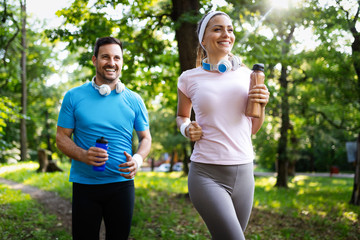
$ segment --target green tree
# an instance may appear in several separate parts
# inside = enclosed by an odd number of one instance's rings
[[[349,137],[354,138],[356,130],[359,133],[360,125],[359,113],[360,95],[360,31],[358,30],[360,9],[360,1],[343,1],[337,0],[335,4],[322,5],[314,3],[314,7],[316,10],[316,17],[321,20],[314,22],[317,32],[325,43],[331,40],[332,46],[326,45],[332,50],[334,59],[341,57],[344,61],[335,65],[329,61],[332,67],[336,72],[341,73],[336,80],[338,85],[342,91],[338,92],[342,100],[341,102],[342,114],[337,114],[338,118],[333,120],[332,113],[334,108],[330,106],[324,111],[318,111],[326,120],[330,124],[349,133]],[[354,187],[352,197],[350,202],[360,206],[360,166],[358,158],[355,170]],[[349,32],[352,36],[351,45],[348,41],[346,45],[351,47],[351,52],[346,52],[334,42],[343,43],[345,34]],[[360,134],[358,134],[358,141],[360,141]]]
[[[15,3],[2,2],[1,8],[4,10],[1,16],[1,45],[0,54],[2,63],[0,66],[0,82],[1,102],[0,106],[1,114],[0,120],[1,128],[0,143],[2,150],[0,162],[4,162],[10,159],[20,160],[21,138],[20,139],[21,119],[26,120],[26,130],[28,133],[25,141],[29,148],[29,153],[26,157],[30,156],[34,158],[38,147],[48,148],[44,143],[51,142],[53,150],[55,145],[53,140],[55,136],[54,130],[48,136],[51,140],[48,141],[39,131],[40,129],[55,129],[55,122],[62,92],[61,87],[48,87],[46,83],[50,75],[55,72],[54,62],[57,61],[57,57],[53,50],[54,46],[46,38],[46,36],[38,30],[27,26],[26,31],[27,44],[26,49],[26,86],[22,88],[22,82],[21,75],[22,71],[20,62],[24,60],[21,55],[22,50],[20,29],[21,15],[21,4]],[[24,88],[27,95],[26,116],[22,110],[22,94]],[[45,127],[46,121],[37,121],[44,117],[44,108],[49,114],[48,128]]]

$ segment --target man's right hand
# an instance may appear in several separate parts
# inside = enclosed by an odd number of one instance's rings
[[[84,158],[84,162],[89,165],[97,166],[101,166],[105,164],[105,163],[108,159],[108,154],[106,150],[101,148],[95,147],[91,147],[86,151],[86,155]]]

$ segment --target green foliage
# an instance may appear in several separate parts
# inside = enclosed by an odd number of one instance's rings
[[[46,37],[42,30],[32,26],[27,28],[27,46],[26,50],[27,64],[26,68],[27,82],[27,112],[26,116],[20,115],[21,107],[20,103],[21,99],[20,60],[20,35],[17,31],[20,25],[20,7],[14,3],[5,2],[1,4],[0,9],[5,9],[4,3],[6,6],[6,12],[4,11],[2,16],[1,27],[2,34],[0,40],[1,45],[0,54],[1,60],[3,64],[0,65],[0,91],[1,95],[0,114],[0,147],[2,150],[0,156],[0,162],[19,160],[20,124],[21,118],[25,118],[27,123],[27,128],[28,146],[30,150],[30,157],[36,158],[34,153],[39,147],[47,149],[51,151],[55,151],[55,129],[58,112],[58,108],[62,97],[62,87],[48,86],[47,82],[52,74],[56,72],[56,65],[58,64],[57,53],[53,50],[54,46]]]
[[[4,141],[3,137],[6,135],[6,131],[5,131],[9,124],[12,123],[16,122],[20,117],[20,113],[19,109],[14,102],[11,101],[8,97],[2,96],[0,98],[0,150],[1,148],[0,158],[4,158],[6,154],[7,149],[11,149],[14,145],[10,142]]]
[[[174,149],[180,152],[183,148],[189,145],[188,140],[179,133],[177,129],[176,122],[174,121],[175,117],[175,111],[170,111],[165,108],[160,108],[149,113],[151,128],[152,138],[153,140],[151,156],[156,159],[159,159],[161,155],[166,152],[171,153]]]

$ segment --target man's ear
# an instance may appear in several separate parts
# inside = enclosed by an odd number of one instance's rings
[[[95,67],[95,63],[97,59],[93,54],[92,59],[93,64]]]

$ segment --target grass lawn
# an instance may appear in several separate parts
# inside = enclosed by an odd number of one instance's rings
[[[48,240],[50,239],[67,240],[72,238],[67,232],[57,225],[56,216],[47,214],[44,212],[42,207],[36,201],[31,199],[29,195],[25,194],[18,190],[13,190],[2,184],[0,184],[0,235],[0,239],[4,240],[11,239],[25,239]]]
[[[256,187],[253,212],[246,233],[247,239],[262,239],[266,240],[283,239],[320,240],[329,239],[360,240],[360,206],[348,205],[352,193],[353,179],[321,177],[297,176],[289,180],[289,189],[280,189],[274,188],[276,177],[255,177]],[[187,196],[187,178],[178,173],[139,172],[135,180],[136,190],[136,199],[131,234],[131,239],[211,239],[208,231],[202,220],[192,206]],[[44,190],[57,192],[61,196],[71,200],[71,185],[68,181],[69,164],[59,164],[65,171],[61,173],[34,173],[39,165],[33,161],[14,165],[0,165],[0,177],[38,187]],[[25,224],[24,228],[13,215],[20,215],[13,210],[19,208],[18,203],[31,204],[31,208],[41,212],[41,207],[37,205],[27,195],[8,189],[4,186],[0,186],[0,208],[2,219],[0,232],[8,232],[9,237],[4,239],[17,239],[10,236],[20,231],[34,235],[32,231]],[[52,225],[40,224],[35,228],[41,232],[61,236]],[[33,213],[26,217],[30,224],[36,225],[39,221],[39,216]],[[22,239],[47,239],[34,237]]]

